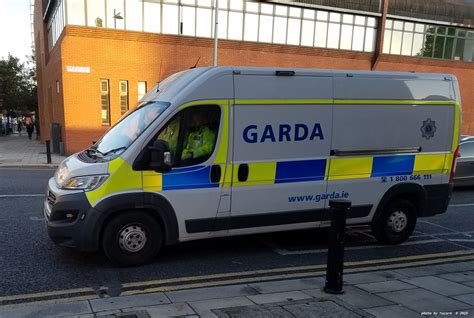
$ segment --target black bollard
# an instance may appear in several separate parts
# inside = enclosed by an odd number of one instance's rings
[[[51,155],[50,140],[46,140],[46,150],[47,160],[47,164],[51,164],[52,160],[51,162]]]
[[[347,200],[330,200],[329,203],[331,214],[331,226],[329,236],[329,241],[326,276],[326,280],[324,290],[326,293],[335,294],[340,294],[344,293],[343,288],[343,275],[344,253],[345,229],[347,212],[348,212],[351,206],[351,201]]]

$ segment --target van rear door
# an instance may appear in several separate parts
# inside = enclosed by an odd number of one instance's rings
[[[333,133],[328,181],[328,193],[345,191],[354,206],[349,215],[349,223],[365,223],[370,221],[381,198],[391,187],[404,183],[417,183],[423,185],[447,183],[449,173],[445,161],[452,151],[455,107],[451,91],[452,83],[438,75],[414,75],[396,74],[378,75],[344,75],[334,77],[334,102]]]

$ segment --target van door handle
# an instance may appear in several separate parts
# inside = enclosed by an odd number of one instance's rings
[[[249,167],[248,164],[240,164],[238,170],[238,181],[240,182],[244,182],[248,180],[249,171]]]
[[[210,175],[210,179],[211,183],[217,183],[220,181],[221,177],[221,166],[219,165],[213,165],[211,168]]]

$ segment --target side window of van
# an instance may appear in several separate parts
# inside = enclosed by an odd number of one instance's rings
[[[219,125],[221,112],[219,106],[193,106],[185,109],[172,118],[168,124],[161,130],[156,139],[166,140],[170,147],[173,167],[185,167],[199,164],[207,161],[214,151],[219,130]]]

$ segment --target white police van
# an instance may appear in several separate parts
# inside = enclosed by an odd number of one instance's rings
[[[140,102],[137,108],[126,115],[93,146],[66,159],[49,182],[44,208],[49,236],[58,244],[89,252],[102,248],[112,262],[127,265],[143,264],[153,258],[162,246],[195,239],[326,226],[331,218],[328,201],[333,198],[350,199],[353,206],[348,215],[348,224],[370,224],[376,239],[389,244],[399,244],[410,236],[418,218],[446,212],[450,197],[460,128],[460,95],[456,78],[452,75],[321,70],[230,67],[211,67],[184,71],[173,75],[152,89]],[[203,127],[209,132],[205,150],[186,156],[190,135]]]

